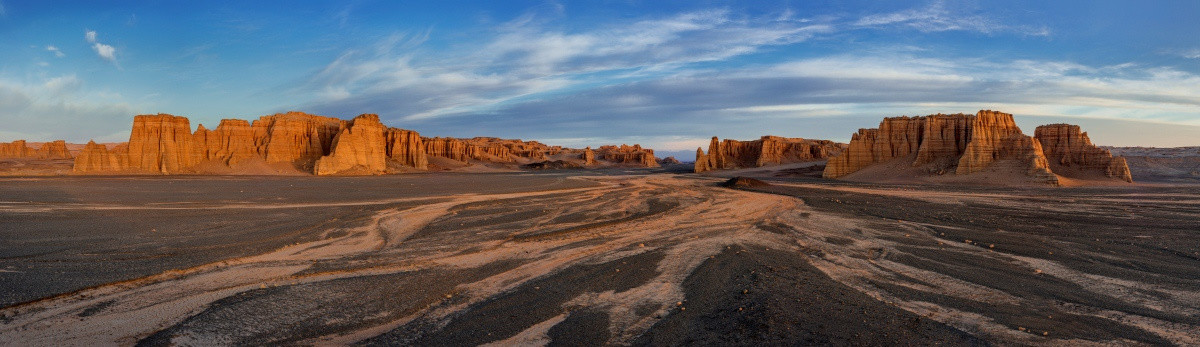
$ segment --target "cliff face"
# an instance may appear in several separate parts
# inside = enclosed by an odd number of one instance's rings
[[[841,155],[830,159],[823,174],[827,178],[839,178],[873,165],[903,158],[909,159],[911,167],[923,169],[927,173],[940,175],[948,173],[967,175],[983,171],[1000,161],[1015,163],[1030,180],[1057,185],[1058,179],[1051,165],[1055,159],[1063,165],[1074,165],[1086,170],[1102,170],[1109,177],[1122,178],[1121,161],[1086,142],[1086,134],[1080,134],[1077,126],[1058,125],[1038,130],[1038,134],[1044,134],[1037,138],[1024,135],[1015,123],[1011,114],[987,110],[983,110],[974,115],[960,114],[886,118],[877,129],[861,129],[854,135],[848,149]],[[1054,150],[1044,148],[1048,145],[1056,146]]]
[[[196,165],[191,128],[187,118],[164,114],[155,115],[140,115],[135,117],[128,146],[129,167],[136,171],[167,174],[187,172]]]
[[[660,167],[652,149],[643,148],[637,144],[630,146],[623,144],[619,146],[608,145],[599,147],[596,151],[599,158],[602,160],[621,165],[628,165],[640,167]]]
[[[701,148],[697,150],[697,156],[694,168],[695,172],[703,172],[713,170],[755,167],[821,160],[825,159],[842,152],[844,147],[831,141],[823,140],[811,140],[796,138],[786,138],[775,136],[764,136],[757,140],[749,141],[726,140],[720,141],[717,137],[713,137],[709,146],[709,151],[706,155]]]
[[[10,143],[0,143],[0,158],[26,158],[49,159],[71,159],[72,157],[64,140],[60,140],[50,142],[42,143],[40,147],[36,150],[28,146],[28,143],[24,140],[18,140]]]
[[[79,153],[75,159],[72,172],[82,174],[105,173],[118,173],[128,171],[129,167],[128,147],[123,145],[116,147],[111,151],[103,145],[97,144],[91,140]]]
[[[597,164],[595,156],[595,152],[589,146],[585,148],[582,158],[584,161],[584,165],[587,166],[595,165]]]
[[[162,114],[136,116],[127,146],[109,150],[93,143],[88,145],[76,160],[75,173],[95,173],[118,172],[171,174],[195,172],[200,163],[214,163],[231,166],[248,159],[259,159],[267,163],[286,163],[297,169],[318,174],[331,174],[359,168],[362,173],[378,173],[388,170],[388,160],[422,169],[427,165],[419,134],[415,132],[384,127],[376,115],[362,115],[350,121],[295,112],[260,117],[252,123],[244,120],[224,119],[216,129],[210,130],[200,126],[192,134],[188,118]],[[327,157],[319,171],[317,161]]]
[[[1079,126],[1066,124],[1052,124],[1037,127],[1035,131],[1035,137],[1038,141],[1052,169],[1056,172],[1069,177],[1087,173],[1101,174],[1106,177],[1132,182],[1132,178],[1126,160],[1121,157],[1113,157],[1109,151],[1093,145],[1086,132],[1082,132]]]

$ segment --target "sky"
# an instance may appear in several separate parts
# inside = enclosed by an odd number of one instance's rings
[[[713,136],[747,140],[769,135],[848,141],[855,129],[876,127],[881,117],[998,110],[1014,114],[1027,135],[1038,125],[1064,122],[1082,125],[1096,144],[1123,146],[1200,146],[1200,26],[1198,1],[458,1],[31,1],[0,0],[0,131],[0,142],[19,139],[117,142],[127,140],[133,114],[174,113],[211,128],[224,118],[248,119],[293,110],[348,119],[362,113],[377,113],[388,126],[417,130],[424,136],[521,138],[574,147],[636,142],[667,154],[690,155]]]

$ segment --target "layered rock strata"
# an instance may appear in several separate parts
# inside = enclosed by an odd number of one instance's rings
[[[1031,181],[1058,185],[1058,177],[1052,169],[1043,146],[1049,143],[1064,149],[1054,151],[1071,154],[1055,154],[1056,160],[1069,163],[1088,163],[1080,166],[1085,170],[1104,169],[1115,178],[1121,178],[1119,160],[1103,160],[1103,154],[1086,148],[1096,148],[1088,142],[1086,146],[1073,144],[1082,143],[1076,126],[1072,135],[1070,128],[1039,130],[1056,139],[1074,139],[1070,140],[1044,140],[1022,134],[1010,114],[982,109],[975,115],[961,114],[885,118],[877,129],[861,129],[855,134],[845,152],[829,160],[822,176],[829,178],[839,178],[876,164],[905,159],[910,167],[923,169],[926,173],[940,175],[946,174],[967,175],[983,171],[1000,161],[1015,163]],[[1060,132],[1063,136],[1051,136]]]
[[[261,117],[253,122],[234,119],[222,120],[218,128],[210,130],[201,125],[192,133],[187,118],[164,114],[135,116],[128,145],[110,149],[90,142],[76,159],[74,173],[148,173],[171,174],[196,172],[201,164],[212,163],[233,167],[251,158],[270,164],[283,163],[302,171],[318,174],[330,174],[352,171],[356,173],[381,173],[388,170],[388,161],[421,169],[425,168],[426,162],[419,134],[413,131],[384,127],[376,115],[362,115],[351,121],[294,112]],[[319,170],[316,162],[326,157],[324,164]]]
[[[601,160],[620,165],[643,167],[660,167],[652,149],[644,148],[637,144],[630,146],[623,144],[619,146],[608,145],[599,147],[596,151],[598,156]]]
[[[708,153],[704,153],[703,148],[698,148],[696,160],[694,167],[695,172],[702,172],[714,170],[756,167],[822,160],[841,153],[844,148],[842,144],[826,140],[813,140],[798,138],[787,138],[775,136],[762,136],[759,140],[743,141],[727,139],[723,141],[714,136],[711,140]]]
[[[1114,157],[1108,150],[1100,148],[1092,144],[1086,132],[1082,132],[1078,125],[1062,124],[1051,124],[1037,127],[1035,131],[1035,137],[1039,142],[1052,170],[1061,175],[1071,177],[1078,173],[1097,173],[1109,178],[1118,179],[1127,182],[1132,182],[1131,172],[1124,157]]]
[[[24,140],[17,140],[10,143],[0,143],[0,158],[24,158],[47,159],[71,159],[72,157],[68,149],[65,141],[61,140],[43,143],[35,150]]]

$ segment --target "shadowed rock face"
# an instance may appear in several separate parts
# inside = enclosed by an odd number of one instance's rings
[[[1051,166],[1055,172],[1065,176],[1076,174],[1094,173],[1128,182],[1132,182],[1130,171],[1125,159],[1121,157],[1113,157],[1109,151],[1093,145],[1086,132],[1082,132],[1079,126],[1067,124],[1053,124],[1036,127],[1035,136],[1039,142]]]
[[[709,147],[709,151],[706,155],[702,149],[698,148],[694,171],[699,172],[723,169],[729,169],[753,167],[822,160],[838,154],[844,149],[843,145],[827,140],[812,140],[797,138],[787,138],[775,136],[764,136],[757,140],[749,141],[741,141],[728,139],[721,141],[714,135]]]
[[[386,162],[387,158],[385,135],[385,127],[379,120],[378,116],[373,114],[365,114],[357,117],[342,129],[334,140],[332,153],[317,160],[315,164],[315,175],[328,175],[349,172],[376,174],[385,172],[387,168]]]
[[[976,115],[959,114],[885,118],[878,129],[860,129],[853,137],[848,149],[840,155],[829,160],[823,175],[827,178],[839,178],[872,165],[902,158],[913,158],[910,166],[924,168],[927,172],[939,174],[951,173],[965,175],[981,171],[1000,160],[1016,161],[1025,170],[1025,174],[1036,181],[1057,185],[1057,177],[1051,172],[1039,142],[1031,137],[1024,135],[1014,122],[1011,114],[981,109]]]

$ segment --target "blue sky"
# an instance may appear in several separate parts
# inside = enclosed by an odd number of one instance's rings
[[[211,127],[223,118],[251,118],[292,109],[347,119],[361,113],[379,113],[387,125],[416,130],[427,136],[493,136],[530,139],[571,146],[637,142],[670,153],[688,153],[711,137],[750,139],[766,134],[847,141],[854,129],[875,126],[881,117],[994,109],[1014,113],[1027,134],[1038,124],[1065,122],[1081,124],[1099,145],[1200,146],[1200,26],[1193,17],[1200,12],[1200,2],[1034,1],[795,2],[635,1],[233,1],[73,2],[0,0],[0,135],[0,139],[124,141],[133,114],[161,112],[182,115]]]

